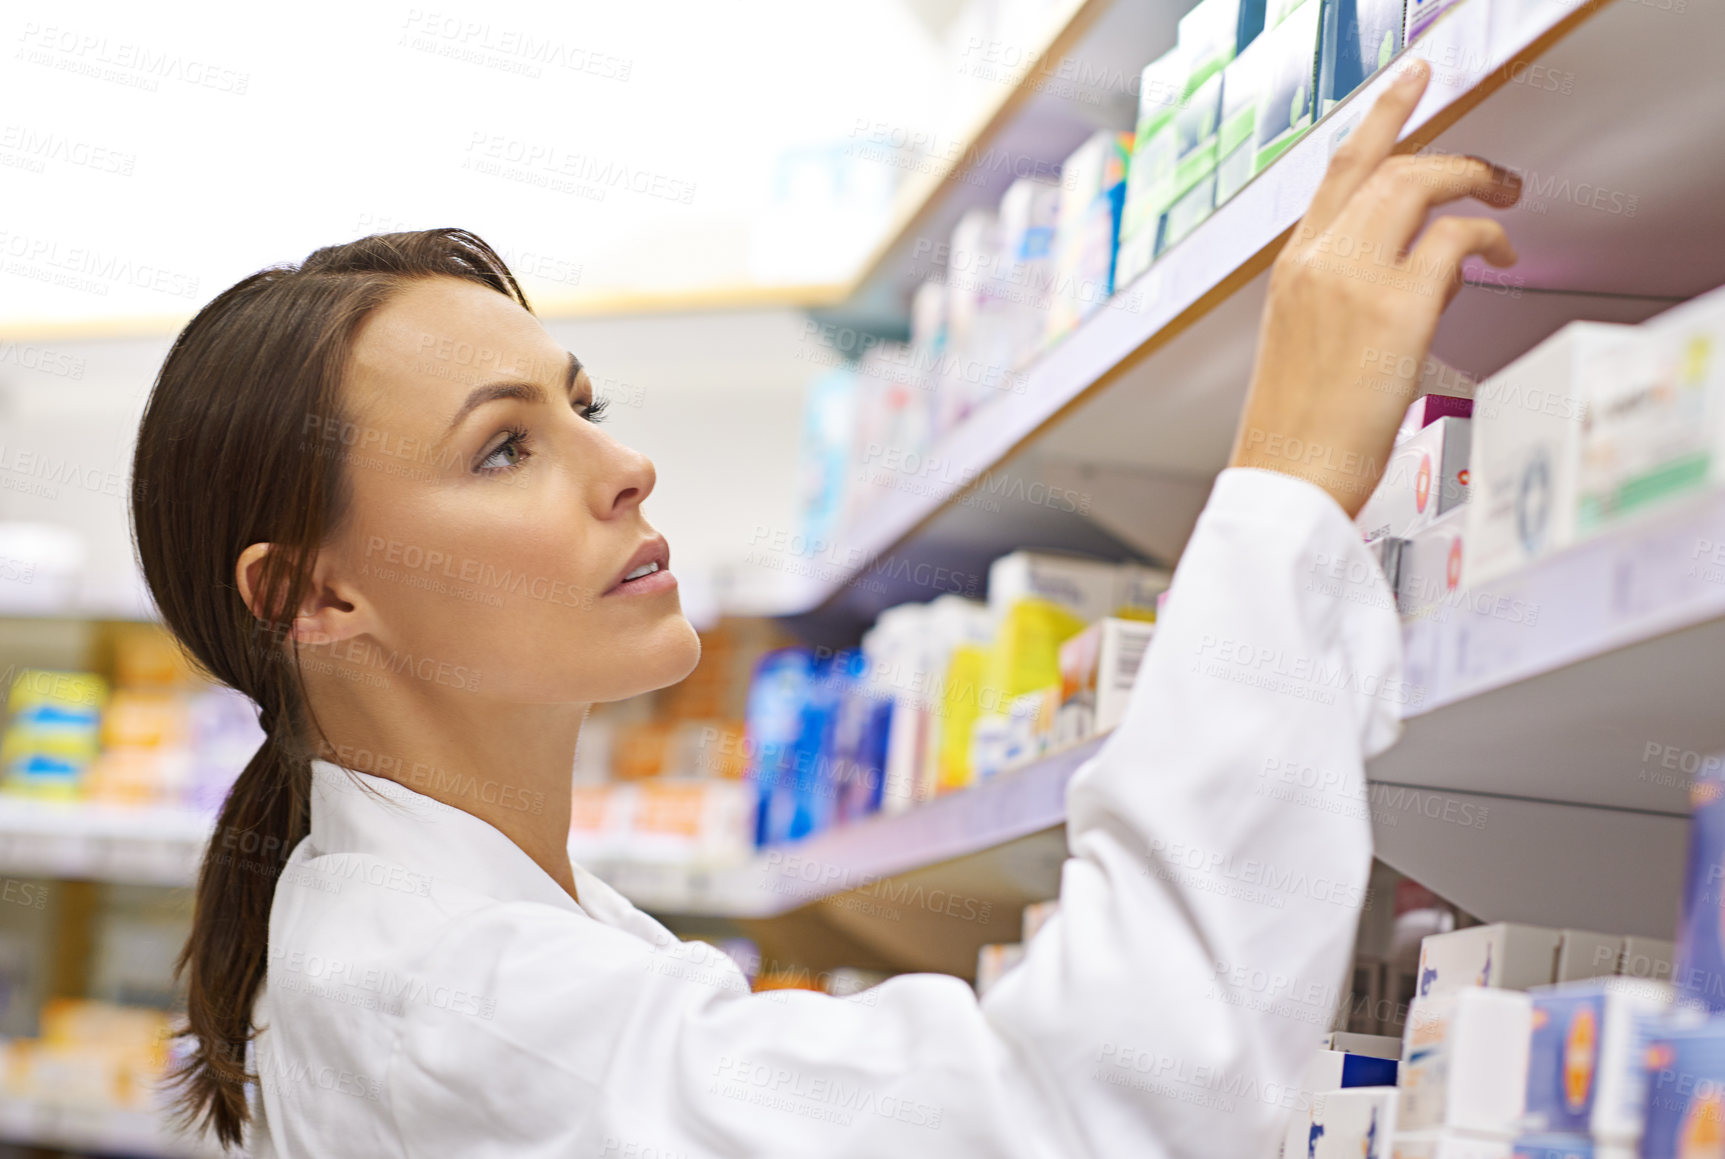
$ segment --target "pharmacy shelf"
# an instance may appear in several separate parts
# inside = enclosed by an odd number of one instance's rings
[[[835,565],[779,577],[777,611],[809,635],[855,632],[885,605],[867,578],[878,561],[939,556],[948,540],[972,552],[1041,544],[1038,531],[1016,535],[1013,515],[1038,514],[1050,485],[1079,491],[1093,510],[1068,514],[1068,523],[1091,522],[1150,556],[1175,557],[1215,474],[1224,465],[1246,388],[1271,260],[1317,187],[1333,150],[1391,79],[1387,72],[1331,111],[1302,141],[1082,325],[1026,368],[1023,393],[1003,392],[919,461],[867,488]],[[1433,62],[1433,83],[1411,122],[1403,147],[1481,154],[1524,173],[1524,202],[1508,212],[1470,204],[1451,210],[1502,219],[1523,258],[1509,273],[1469,268],[1471,283],[1448,312],[1433,345],[1436,353],[1475,376],[1490,374],[1572,319],[1636,322],[1725,280],[1725,210],[1714,194],[1725,180],[1725,154],[1700,147],[1725,133],[1725,79],[1712,64],[1709,46],[1725,36],[1725,8],[1693,5],[1682,15],[1630,0],[1580,4],[1567,0],[1466,0],[1406,51]]]
[[[1725,718],[1716,691],[1725,681],[1725,492],[1699,496],[1449,599],[1428,617],[1405,624],[1404,736],[1370,765],[1367,801],[1381,858],[1482,918],[1539,921],[1669,937],[1680,878],[1688,811],[1688,777],[1710,753],[1725,751]],[[996,851],[1034,834],[1052,834],[1064,821],[1064,790],[1071,775],[1101,744],[1096,739],[920,808],[838,830],[765,854],[741,868],[690,883],[623,883],[646,909],[755,918],[779,916],[811,903],[840,904],[857,920],[903,890],[882,888],[883,879],[916,875],[925,890],[962,888],[972,897],[1053,895],[1058,885],[1059,846],[1045,847],[1034,875],[1022,876],[1023,858],[1003,863]],[[998,934],[948,924],[947,937]]]
[[[0,796],[0,875],[76,879],[186,887],[195,881],[198,864],[215,821],[211,813],[168,806],[133,807],[82,802],[59,802]]]
[[[15,1145],[50,1148],[77,1153],[167,1159],[217,1159],[225,1153],[213,1143],[190,1140],[169,1130],[160,1113],[81,1106],[47,1100],[0,1096],[0,1140]]]

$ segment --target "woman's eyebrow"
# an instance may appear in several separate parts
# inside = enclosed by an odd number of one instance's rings
[[[536,383],[521,381],[506,381],[480,385],[472,390],[451,419],[439,441],[439,446],[450,437],[470,412],[490,402],[505,399],[519,400],[531,404],[543,403],[546,399],[545,391]],[[583,366],[573,352],[569,352],[565,370],[564,393],[570,393]]]

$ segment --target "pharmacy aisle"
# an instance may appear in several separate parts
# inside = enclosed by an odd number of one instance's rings
[[[1515,207],[1449,207],[1502,222],[1521,258],[1510,270],[1470,262],[1424,362],[1363,348],[1351,382],[1366,399],[1420,384],[1384,463],[1254,429],[1239,436],[1261,456],[1362,481],[1356,528],[1374,564],[1319,559],[1302,588],[1396,616],[1404,667],[1389,681],[1214,634],[1190,660],[1191,679],[1281,692],[1293,710],[1361,694],[1390,706],[1403,731],[1359,785],[1291,754],[1265,752],[1252,792],[1298,809],[1370,820],[1376,855],[1364,892],[1253,856],[1159,847],[1144,871],[1246,907],[1327,901],[1362,912],[1345,975],[1216,961],[1206,998],[1298,1024],[1313,1053],[1297,1084],[1270,1086],[1113,1041],[1083,1061],[1097,1081],[1222,1112],[1256,1100],[1287,1112],[1279,1158],[1725,1159],[1725,812],[1725,208],[1723,6],[1670,0],[894,0],[842,20],[769,5],[746,34],[692,5],[677,19],[724,69],[674,50],[650,18],[511,9],[521,28],[411,10],[400,29],[363,26],[352,49],[282,29],[283,57],[262,46],[247,118],[205,100],[167,118],[235,144],[198,179],[248,197],[279,174],[280,152],[253,143],[313,123],[290,98],[307,56],[441,105],[415,148],[341,160],[365,192],[325,190],[140,278],[107,277],[87,221],[51,215],[122,179],[141,202],[184,143],[123,116],[93,58],[143,94],[135,50],[31,24],[20,60],[88,113],[79,137],[43,123],[0,132],[0,166],[25,182],[39,235],[0,235],[0,689],[0,1153],[193,1156],[220,1150],[170,1126],[161,1081],[186,1049],[176,976],[201,860],[277,876],[289,850],[250,829],[213,836],[216,810],[263,739],[255,705],[193,672],[158,620],[133,566],[124,475],[149,384],[192,308],[251,270],[347,236],[471,222],[518,273],[553,338],[579,354],[618,438],[656,460],[651,517],[668,534],[701,661],[681,684],[591,705],[574,756],[569,856],[679,935],[721,950],[752,991],[822,991],[868,1009],[895,974],[944,972],[987,994],[1059,925],[1069,785],[1121,725],[1141,664],[1181,615],[1181,553],[1236,439],[1273,263],[1341,145],[1411,60],[1433,74],[1401,151],[1488,157],[1521,179]],[[391,583],[449,598],[456,617],[520,598],[524,577],[383,536]],[[308,414],[304,446],[405,479],[436,457],[360,424]],[[381,1099],[379,1078],[329,1068],[256,1074],[257,1090]],[[439,659],[368,655],[340,672],[360,691],[442,679]],[[425,382],[481,381],[498,351],[426,342]],[[487,801],[493,779],[412,764],[408,787]],[[685,946],[650,967],[720,990],[739,977]],[[688,134],[687,110],[757,131]],[[563,804],[532,793],[507,799],[533,817]],[[349,746],[329,756],[367,770],[383,755]],[[1402,254],[1374,263],[1388,286]]]

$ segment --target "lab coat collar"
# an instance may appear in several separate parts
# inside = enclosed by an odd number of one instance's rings
[[[346,853],[376,856],[431,879],[434,893],[442,882],[504,901],[533,901],[580,913],[587,912],[514,842],[488,822],[389,779],[352,771],[321,758],[311,761],[312,783],[309,841],[312,855]],[[576,889],[585,900],[603,903],[610,889],[596,889],[597,881],[577,866]]]

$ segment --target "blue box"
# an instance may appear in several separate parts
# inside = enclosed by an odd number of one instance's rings
[[[1320,64],[1318,115],[1322,115],[1353,92],[1390,61],[1403,45],[1404,0],[1327,0],[1324,14],[1323,43]]]
[[[1524,1125],[1530,1132],[1583,1135],[1623,1142],[1632,1141],[1641,1134],[1647,1087],[1646,1055],[1648,1043],[1670,1001],[1669,987],[1645,980],[1608,978],[1532,989],[1532,1016]]]
[[[1697,999],[1711,1012],[1725,1011],[1725,924],[1721,920],[1725,899],[1725,780],[1703,776],[1691,785],[1691,820],[1688,855],[1679,925],[1673,981],[1680,995]]]
[[[1690,1156],[1717,1155],[1725,1148],[1725,1021],[1712,1017],[1703,1027],[1682,1031],[1655,1033],[1649,1048],[1649,1095],[1641,1153],[1644,1159],[1686,1159]]]

